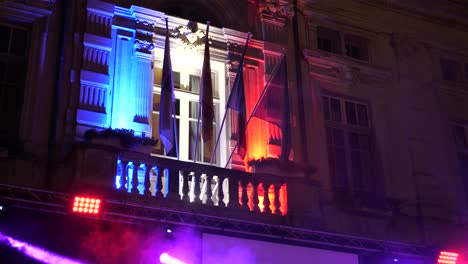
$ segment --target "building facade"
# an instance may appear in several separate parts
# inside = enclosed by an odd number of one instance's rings
[[[435,263],[439,249],[451,249],[463,255],[468,203],[468,6],[462,1],[432,1],[429,5],[416,1],[296,1],[279,0],[217,1],[144,1],[58,0],[54,1],[5,1],[0,5],[1,71],[0,117],[5,126],[0,127],[1,200],[6,206],[72,214],[67,208],[73,194],[85,193],[99,195],[107,205],[99,218],[110,222],[153,223],[193,229],[198,241],[187,263],[214,263],[206,252],[228,255],[227,250],[241,243],[247,248],[246,263],[272,263],[270,259],[261,257],[274,248],[287,256],[306,254],[308,259],[296,262],[339,263]],[[236,115],[226,107],[248,31],[253,34],[246,53],[243,69],[247,114],[251,114],[282,55],[286,56],[291,120],[291,162],[281,163],[276,159],[281,153],[282,129],[254,117],[247,126],[247,151],[245,159],[233,151],[237,141]],[[167,17],[174,81],[178,160],[160,143],[148,150],[126,147],[110,140],[89,137],[109,128],[159,139],[158,124]],[[209,33],[215,116],[213,135],[219,135],[219,147],[214,149],[215,140],[196,142],[197,113],[207,20],[211,22]],[[227,111],[226,125],[220,130]]]

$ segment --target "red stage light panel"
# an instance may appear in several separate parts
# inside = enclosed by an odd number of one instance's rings
[[[76,213],[88,214],[97,215],[100,211],[101,204],[101,200],[99,198],[95,198],[82,196],[75,196],[73,202],[72,211]]]
[[[457,260],[459,256],[459,254],[455,252],[453,252],[441,251],[439,255],[438,262],[440,264],[457,264]]]

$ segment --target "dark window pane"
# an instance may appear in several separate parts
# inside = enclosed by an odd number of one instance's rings
[[[324,120],[330,120],[330,115],[329,102],[329,98],[324,96],[323,99],[323,103],[322,101],[323,106],[324,118]]]
[[[180,72],[173,72],[174,89],[175,88],[180,89]]]
[[[340,36],[339,32],[334,30],[322,27],[318,27],[317,30],[317,41],[318,49],[319,49],[330,52],[337,53],[341,53],[341,45]]]
[[[160,94],[153,94],[153,111],[159,111],[160,105]]]
[[[331,117],[332,121],[341,122],[341,108],[340,101],[336,99],[330,98],[331,112]]]
[[[447,81],[457,82],[461,82],[462,80],[462,75],[461,71],[462,71],[461,65],[459,62],[452,60],[441,58],[440,61],[441,68],[442,74],[442,78]]]
[[[28,43],[28,35],[26,31],[17,29],[14,29],[13,31],[11,44],[10,47],[10,53],[18,56],[25,55]]]
[[[345,35],[345,39],[346,55],[356,59],[364,60],[368,60],[368,40],[362,37],[353,35]]]
[[[176,99],[175,104],[175,110],[176,116],[179,116],[180,114],[180,99]]]
[[[154,84],[159,85],[161,85],[162,81],[162,68],[156,67],[154,69]]]
[[[360,149],[359,141],[359,137],[357,133],[350,132],[349,134],[348,132],[348,142],[351,149]]]
[[[344,132],[342,130],[338,129],[333,129],[332,135],[333,145],[336,146],[344,146],[344,141],[345,143],[344,136]]]
[[[360,149],[363,151],[370,152],[371,150],[371,146],[370,135],[366,134],[359,134],[359,141]]]
[[[190,81],[189,86],[189,91],[193,92],[198,94],[200,90],[200,77],[198,76],[190,75],[189,77]]]
[[[368,118],[367,107],[364,105],[360,104],[356,104],[357,110],[358,121],[358,125],[364,127],[368,127],[369,125]]]
[[[349,124],[356,125],[357,121],[356,115],[356,111],[355,104],[350,102],[346,102],[345,105],[346,111],[347,123]]]
[[[10,33],[11,29],[7,27],[0,26],[0,53],[8,53],[8,49],[10,40]]]
[[[189,118],[192,118],[197,119],[198,117],[198,106],[199,106],[198,102],[190,101],[189,104]]]
[[[351,154],[351,170],[352,176],[354,183],[354,188],[358,190],[362,190],[363,184],[362,173],[363,169],[362,168],[361,153],[358,151],[352,151]]]
[[[26,65],[24,64],[10,64],[6,67],[8,67],[7,72],[7,81],[10,83],[18,84],[20,85],[24,85],[25,79],[25,71]]]
[[[346,157],[345,150],[342,148],[335,148],[335,169],[336,173],[335,178],[339,187],[347,187],[347,177],[348,173],[347,172]]]

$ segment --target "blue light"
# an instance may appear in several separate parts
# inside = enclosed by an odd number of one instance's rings
[[[396,258],[393,259],[394,262],[398,262],[399,260]]]

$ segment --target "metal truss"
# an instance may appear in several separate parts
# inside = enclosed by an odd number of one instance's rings
[[[191,227],[204,231],[223,234],[246,235],[253,238],[275,240],[284,243],[292,243],[329,249],[360,253],[375,253],[401,255],[426,259],[433,258],[436,254],[435,248],[424,246],[386,241],[306,229],[282,225],[277,225],[197,213],[189,210],[177,209],[159,206],[149,205],[126,199],[127,200],[105,200],[105,209],[100,219],[108,221],[131,223],[146,223],[150,222]],[[0,184],[0,198],[9,206],[52,213],[66,214],[70,211],[67,206],[70,198],[70,194]]]

